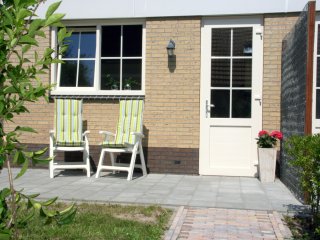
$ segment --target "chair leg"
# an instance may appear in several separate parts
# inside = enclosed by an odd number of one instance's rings
[[[134,169],[136,158],[138,145],[136,144],[133,149],[131,158],[130,163],[130,165],[128,171],[128,175],[127,180],[130,181],[132,180],[132,176],[133,176]]]
[[[51,145],[50,148],[49,156],[51,159],[50,163],[49,164],[49,172],[50,178],[54,178],[54,161],[53,148]]]
[[[111,152],[109,152],[111,163],[113,167],[115,165],[115,161],[114,154]],[[117,171],[113,170],[113,174],[117,173],[115,172]]]
[[[100,156],[97,170],[96,177],[97,178],[98,178],[100,174],[101,168],[102,167],[105,153],[105,152],[102,148],[101,153],[101,155]]]
[[[139,148],[139,152],[140,156],[141,164],[143,175],[147,175],[147,171],[145,161],[143,150],[142,145],[142,144],[140,141]]]
[[[87,177],[90,177],[91,176],[90,163],[89,150],[86,146],[86,148],[83,152],[83,161],[85,162],[86,166]]]

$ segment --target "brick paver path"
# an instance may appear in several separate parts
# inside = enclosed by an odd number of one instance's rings
[[[165,236],[165,240],[184,239],[200,240],[207,239],[231,240],[236,239],[251,240],[266,239],[290,239],[291,235],[290,230],[283,223],[281,215],[277,212],[273,211],[236,210],[232,209],[199,208],[186,207],[180,207],[178,210],[170,228]]]

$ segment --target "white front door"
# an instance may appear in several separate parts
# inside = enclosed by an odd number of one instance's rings
[[[262,69],[263,59],[262,20],[259,16],[250,18],[214,19],[204,19],[201,34],[201,69],[200,136],[200,161],[199,170],[201,175],[253,176],[257,174],[257,148],[256,141],[257,135],[262,126]]]

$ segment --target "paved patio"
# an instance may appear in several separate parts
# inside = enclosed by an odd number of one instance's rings
[[[99,178],[87,178],[83,172],[75,170],[63,171],[53,179],[49,179],[49,171],[46,169],[29,169],[23,177],[15,181],[15,185],[18,190],[23,188],[25,193],[41,193],[40,197],[45,199],[58,196],[60,200],[118,203],[139,204],[157,204],[171,206],[199,207],[212,208],[242,209],[249,210],[271,210],[283,212],[292,211],[302,206],[282,183],[278,179],[276,182],[263,184],[256,178],[236,177],[206,176],[173,175],[165,174],[150,174],[144,177],[136,175],[133,181],[128,182],[126,179],[126,174],[104,174]],[[7,172],[4,168],[0,175],[0,187],[7,186]],[[14,169],[16,175],[19,169]]]

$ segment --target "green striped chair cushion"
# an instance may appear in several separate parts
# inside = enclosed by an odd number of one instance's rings
[[[143,133],[143,109],[144,105],[143,100],[120,100],[120,106],[119,117],[115,139],[114,141],[105,141],[102,143],[102,147],[117,148],[123,148],[127,146],[127,144],[135,144],[136,140],[134,136],[129,133],[134,132]]]
[[[60,146],[75,147],[79,146],[83,146],[84,144],[82,136],[82,100],[66,99],[56,99],[55,104],[55,115],[54,119],[55,129],[56,145]]]

